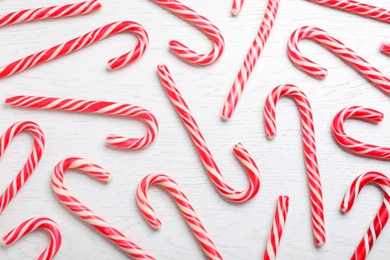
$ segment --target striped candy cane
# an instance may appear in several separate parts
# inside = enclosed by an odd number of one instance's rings
[[[207,255],[208,259],[223,260],[215,245],[209,236],[201,221],[197,215],[194,209],[191,205],[186,195],[182,191],[178,184],[171,178],[164,174],[150,174],[143,178],[137,189],[136,197],[138,206],[142,214],[153,228],[159,229],[161,226],[161,222],[156,213],[150,204],[147,196],[147,192],[152,185],[158,185],[164,188],[173,197],[186,220],[194,235],[200,244],[205,254]]]
[[[352,183],[348,189],[342,202],[341,207],[341,212],[347,213],[351,210],[360,192],[365,185],[372,183],[376,184],[384,191],[384,195],[383,202],[378,212],[363,238],[360,242],[357,248],[351,258],[351,260],[364,260],[372,248],[374,243],[377,239],[385,226],[389,218],[390,202],[390,179],[385,175],[381,173],[377,172],[368,172],[358,176]]]
[[[344,109],[337,113],[333,120],[332,127],[332,133],[334,138],[338,143],[340,145],[348,151],[362,156],[388,160],[390,160],[390,148],[364,143],[350,137],[345,133],[343,125],[346,120],[351,119],[358,119],[366,121],[374,124],[378,123],[382,121],[384,117],[383,113],[373,109],[357,106],[352,106]]]
[[[276,259],[277,250],[279,246],[287,216],[289,208],[289,197],[284,195],[278,197],[276,210],[271,230],[268,241],[266,250],[264,254],[264,260],[271,260]]]
[[[390,23],[390,11],[386,9],[374,6],[356,1],[352,0],[309,0],[309,1],[326,6],[344,11],[356,14],[384,22]]]
[[[205,17],[199,14],[195,11],[180,2],[176,0],[152,0],[157,4],[168,10],[173,13],[177,16],[188,22],[198,28],[213,42],[213,48],[210,53],[204,54],[200,54],[191,50],[185,45],[175,40],[169,41],[169,46],[172,52],[180,58],[189,63],[202,66],[209,65],[213,63],[220,58],[223,52],[225,43],[221,31],[210,21]]]
[[[233,0],[232,7],[231,11],[233,16],[234,16],[238,15],[241,11],[242,7],[244,3],[244,0]]]
[[[112,177],[110,173],[106,172],[103,168],[84,159],[75,157],[71,157],[61,161],[55,166],[52,178],[52,188],[59,201],[72,212],[115,244],[134,259],[146,260],[155,259],[147,253],[136,244],[128,239],[125,235],[115,228],[102,218],[98,216],[91,210],[77,199],[76,197],[72,196],[64,184],[64,172],[70,169],[76,169],[86,173],[104,182],[110,182]]]
[[[12,230],[6,235],[2,239],[4,245],[8,245],[12,244],[17,241],[21,238],[30,233],[38,229],[44,229],[49,232],[50,237],[50,241],[48,246],[40,255],[36,260],[49,260],[53,259],[59,250],[61,246],[62,241],[62,237],[59,226],[56,222],[49,218],[43,217],[36,217],[27,220]]]
[[[93,12],[101,8],[101,4],[96,0],[87,1],[75,4],[70,4],[59,6],[55,6],[45,7],[33,9],[28,9],[14,12],[4,15],[0,15],[0,27],[27,22],[34,21],[57,18],[74,16],[86,14]]]
[[[44,134],[40,126],[33,122],[29,121],[22,121],[14,124],[9,127],[6,131],[0,138],[0,157],[3,157],[4,153],[15,136],[23,132],[30,133],[33,137],[33,148],[31,153],[27,161],[19,172],[15,178],[7,187],[3,193],[0,197],[0,213],[2,213],[9,203],[14,197],[31,175],[37,166],[42,156],[43,151],[45,143],[45,139]]]
[[[322,29],[315,27],[304,26],[294,31],[289,40],[288,45],[288,54],[292,62],[299,68],[313,77],[324,78],[327,73],[327,69],[305,57],[303,55],[298,48],[298,42],[306,37],[314,40],[330,50],[340,58],[354,68],[373,84],[382,90],[386,94],[390,95],[390,79],[385,76],[378,70],[368,63],[367,61],[357,54],[351,49],[347,47],[341,42]]]
[[[381,51],[385,54],[389,55],[390,53],[390,43],[382,43],[380,47]]]
[[[6,99],[5,103],[12,106],[21,107],[40,109],[61,110],[74,112],[102,114],[118,116],[123,116],[143,120],[147,125],[147,134],[140,138],[129,138],[112,134],[107,137],[107,141],[110,145],[124,149],[137,149],[144,148],[151,144],[157,136],[158,130],[158,123],[156,118],[150,111],[136,105],[126,104],[104,101],[94,101],[70,99],[66,99],[50,97],[28,96],[13,96]]]
[[[215,187],[223,197],[229,201],[237,203],[243,203],[253,198],[258,193],[260,186],[260,173],[255,162],[249,153],[240,142],[233,147],[234,153],[247,172],[249,179],[249,187],[242,191],[238,191],[229,186],[223,177],[212,155],[196,121],[184,99],[175,84],[168,69],[165,65],[158,65],[158,73],[162,84],[167,94],[188,131],[203,164]]]
[[[140,24],[130,21],[123,21],[121,22],[114,22],[99,28],[84,35],[73,39],[67,42],[37,53],[33,54],[2,67],[0,67],[0,78],[4,78],[23,71],[38,65],[63,56],[89,46],[94,43],[110,36],[123,32],[135,34],[138,38],[138,42],[135,48],[131,50],[131,51],[120,56],[112,59],[108,63],[108,68],[111,70],[119,69],[139,59],[143,54],[145,52],[148,45],[148,35],[144,28]]]
[[[276,135],[276,113],[275,113],[277,101],[284,96],[291,96],[297,104],[300,112],[303,143],[306,167],[310,190],[311,205],[313,229],[315,242],[318,246],[322,246],[326,241],[323,203],[321,181],[316,153],[315,133],[312,113],[310,104],[305,94],[297,87],[291,84],[281,85],[273,89],[271,93],[268,96],[264,108],[264,120],[267,139],[273,139]]]
[[[268,0],[266,11],[257,34],[250,48],[231,88],[227,98],[223,107],[221,115],[224,120],[227,120],[231,118],[233,114],[244,89],[247,81],[251,74],[263,49],[272,29],[277,13],[279,6],[280,0]]]

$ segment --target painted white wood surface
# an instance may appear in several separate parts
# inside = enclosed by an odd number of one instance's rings
[[[274,29],[248,83],[234,116],[230,122],[222,122],[219,115],[229,89],[259,26],[267,1],[246,0],[242,13],[236,18],[230,16],[230,1],[183,1],[213,21],[222,31],[226,41],[225,51],[220,60],[211,66],[198,68],[184,63],[168,52],[168,41],[176,38],[199,52],[207,52],[211,46],[207,38],[191,26],[150,1],[122,0],[102,0],[103,9],[91,15],[3,27],[0,31],[0,60],[2,65],[32,53],[67,40],[113,21],[132,20],[141,23],[150,34],[150,45],[144,57],[132,65],[117,71],[105,71],[107,59],[134,47],[135,37],[124,34],[112,37],[81,51],[0,81],[0,100],[10,95],[23,94],[116,101],[140,105],[153,111],[160,123],[160,134],[152,146],[140,151],[124,151],[108,147],[104,141],[107,134],[112,133],[135,136],[144,134],[145,129],[141,122],[111,117],[48,111],[37,111],[1,106],[0,132],[18,120],[33,120],[42,126],[48,140],[41,163],[25,186],[0,216],[0,236],[29,217],[46,216],[55,219],[62,228],[64,240],[56,259],[127,259],[126,255],[66,210],[56,199],[50,187],[50,178],[53,167],[60,160],[70,156],[84,157],[104,167],[114,175],[113,183],[104,185],[80,173],[67,173],[65,182],[73,194],[158,259],[204,259],[204,255],[171,199],[161,190],[154,188],[149,193],[151,202],[162,219],[163,228],[156,232],[150,228],[139,213],[135,201],[136,188],[142,177],[151,172],[165,173],[173,177],[183,188],[225,259],[258,259],[262,257],[271,224],[278,194],[290,195],[290,211],[277,259],[349,259],[380,205],[381,193],[374,185],[365,188],[352,211],[346,215],[340,214],[339,205],[350,182],[359,174],[373,169],[390,175],[390,162],[358,157],[341,150],[332,138],[330,127],[334,115],[345,106],[360,105],[378,109],[387,115],[390,110],[390,99],[348,66],[322,47],[309,41],[301,42],[300,47],[303,52],[330,70],[326,80],[315,80],[292,66],[286,54],[286,43],[293,30],[304,25],[314,25],[326,30],[360,54],[385,74],[389,73],[390,58],[379,52],[380,43],[388,39],[390,25],[316,5],[304,0],[282,1]],[[232,186],[242,190],[247,184],[246,177],[232,154],[232,145],[241,141],[253,155],[262,172],[261,190],[253,200],[241,205],[229,204],[217,193],[206,174],[187,133],[159,83],[155,67],[161,63],[168,65],[179,88],[193,112],[225,177]],[[284,83],[294,83],[305,91],[312,104],[316,129],[318,155],[323,185],[327,238],[326,246],[315,248],[312,237],[307,179],[304,166],[298,111],[293,101],[284,98],[278,105],[277,114],[278,136],[272,141],[266,140],[262,115],[265,98],[274,87]],[[1,161],[0,191],[11,181],[26,159],[32,146],[31,136],[24,134],[17,137]],[[346,124],[346,131],[360,140],[390,147],[390,120],[386,119],[376,126],[354,120]],[[48,236],[37,231],[11,247],[0,248],[0,259],[33,259],[47,245]],[[28,8],[67,3],[67,0],[5,1],[0,2],[2,13]],[[389,259],[390,231],[387,227],[375,245],[368,259]],[[387,0],[368,0],[372,4],[390,8]]]

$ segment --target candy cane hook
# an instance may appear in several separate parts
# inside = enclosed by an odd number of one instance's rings
[[[243,203],[253,198],[258,193],[260,186],[260,172],[253,158],[240,142],[233,147],[235,155],[241,163],[247,172],[249,179],[249,187],[242,191],[238,191],[229,186],[223,177],[212,155],[196,121],[184,99],[178,89],[168,69],[165,65],[158,65],[158,73],[162,84],[167,94],[188,131],[203,164],[214,185],[220,194],[229,201],[237,203]]]
[[[30,133],[33,137],[33,149],[27,161],[23,167],[12,182],[8,186],[0,197],[0,213],[2,213],[9,203],[14,197],[31,175],[37,166],[42,156],[43,151],[45,143],[45,139],[44,134],[40,126],[33,122],[29,121],[22,121],[14,124],[9,127],[6,131],[0,138],[0,157],[2,157],[14,137],[23,132]]]
[[[315,133],[314,128],[313,117],[310,104],[305,94],[296,86],[289,84],[285,84],[274,88],[268,96],[265,103],[264,110],[264,118],[266,135],[269,139],[273,139],[276,135],[276,104],[279,99],[284,96],[289,96],[293,98],[297,104],[300,112],[303,144],[306,168],[310,191],[312,218],[313,231],[315,242],[318,246],[322,246],[326,241],[323,202],[321,181],[316,153]]]
[[[5,103],[12,106],[30,108],[40,109],[61,110],[73,112],[91,113],[104,114],[118,116],[125,116],[130,118],[134,118],[142,120],[147,124],[147,134],[140,138],[129,138],[112,134],[107,137],[106,142],[113,146],[124,149],[138,149],[145,148],[153,142],[158,133],[158,123],[156,118],[150,111],[135,105],[104,101],[94,101],[70,99],[65,99],[50,97],[28,96],[24,96],[13,96],[6,99]]]
[[[139,59],[144,53],[148,45],[148,35],[144,28],[138,23],[130,21],[123,21],[121,22],[114,22],[99,28],[84,35],[73,39],[67,42],[28,56],[3,67],[0,67],[0,78],[4,78],[23,71],[38,65],[63,56],[89,46],[94,43],[113,35],[123,32],[134,34],[138,37],[138,43],[131,51],[108,61],[108,68],[111,70],[119,69]]]
[[[366,121],[374,124],[378,123],[382,121],[384,117],[383,113],[373,109],[357,106],[352,106],[344,109],[337,113],[333,120],[332,127],[332,133],[334,138],[338,143],[340,145],[348,151],[362,156],[371,157],[375,158],[380,159],[390,160],[390,148],[364,143],[350,137],[345,133],[343,125],[346,120],[351,119],[358,119]]]
[[[150,204],[147,196],[147,192],[151,186],[158,185],[164,188],[176,202],[181,212],[185,218],[194,235],[200,244],[205,254],[207,255],[208,259],[222,260],[222,257],[217,250],[215,245],[211,239],[188,199],[179,186],[172,178],[164,174],[150,174],[143,178],[137,189],[136,197],[138,206],[142,214],[152,227],[158,229],[161,227],[161,222],[156,213]]]
[[[136,244],[128,239],[125,235],[115,228],[102,218],[98,216],[91,210],[70,193],[64,184],[64,175],[67,170],[71,169],[75,169],[88,174],[95,178],[104,182],[110,182],[112,177],[110,173],[106,172],[103,168],[84,159],[75,157],[71,157],[61,161],[55,166],[52,178],[52,188],[59,201],[72,212],[115,244],[124,251],[135,259],[144,260],[156,259],[148,254]]]
[[[43,217],[37,217],[29,219],[22,223],[17,227],[12,230],[6,235],[2,239],[4,245],[10,245],[17,241],[21,238],[30,233],[38,229],[44,229],[49,232],[50,237],[50,241],[48,246],[40,255],[36,260],[49,260],[53,259],[59,250],[61,246],[62,241],[62,237],[59,226],[56,222],[49,218]]]
[[[341,212],[347,213],[351,210],[360,192],[364,186],[371,183],[376,184],[384,191],[384,195],[383,202],[378,212],[363,238],[360,242],[351,259],[352,260],[364,260],[372,248],[374,243],[377,239],[384,228],[389,218],[390,202],[390,179],[385,175],[381,173],[377,172],[368,172],[357,177],[352,183],[348,189],[342,202],[341,207]]]
[[[34,9],[28,9],[14,12],[4,15],[0,15],[0,27],[22,23],[26,22],[35,21],[65,17],[69,17],[79,15],[87,14],[95,11],[101,8],[101,4],[96,0],[92,0],[74,4],[70,4],[58,6],[54,6],[38,8]]]
[[[260,27],[254,40],[247,54],[241,67],[229,92],[228,96],[222,109],[221,117],[225,120],[229,120],[232,116],[235,110],[247,82],[262,52],[273,27],[274,22],[278,11],[280,0],[268,0],[266,10],[262,21]]]
[[[194,51],[193,51],[183,44],[175,40],[169,41],[169,46],[172,52],[180,58],[187,62],[192,64],[205,66],[214,63],[222,55],[225,45],[223,36],[220,30],[210,21],[205,17],[199,14],[190,8],[180,2],[176,0],[152,0],[157,4],[168,10],[174,14],[179,17],[198,28],[213,42],[213,48],[210,53],[204,54],[200,54]]]
[[[390,23],[390,11],[386,9],[374,6],[356,1],[352,0],[309,0],[309,1],[326,6],[344,11],[352,13],[373,19],[388,23]]]
[[[348,64],[354,68],[373,84],[382,90],[386,94],[390,95],[390,79],[370,64],[367,61],[357,54],[351,49],[347,47],[340,41],[333,37],[327,32],[319,28],[315,27],[304,26],[294,31],[289,40],[288,45],[288,54],[292,62],[299,68],[313,77],[324,78],[327,73],[327,69],[305,57],[298,48],[298,42],[305,38],[310,38],[327,48]]]

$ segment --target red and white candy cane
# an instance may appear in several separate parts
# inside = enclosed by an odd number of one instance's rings
[[[304,26],[294,31],[289,40],[288,45],[288,54],[292,62],[299,68],[313,77],[321,78],[325,78],[327,74],[327,69],[305,57],[298,48],[298,42],[303,39],[306,38],[312,39],[330,50],[340,58],[359,72],[369,81],[380,89],[386,94],[390,95],[390,79],[370,64],[367,61],[357,54],[351,49],[347,47],[340,41],[333,37],[327,32],[319,28],[315,27]]]
[[[225,43],[223,36],[220,30],[210,21],[205,17],[199,14],[195,11],[180,2],[176,0],[154,0],[152,1],[173,13],[179,17],[200,29],[213,43],[213,48],[210,53],[204,54],[200,54],[194,51],[193,51],[183,44],[175,40],[169,41],[169,46],[171,50],[175,54],[180,58],[189,63],[202,66],[209,65],[213,63],[220,58],[223,52]]]
[[[278,197],[276,210],[271,230],[268,241],[266,250],[264,254],[264,260],[272,260],[276,259],[276,256],[277,252],[280,242],[282,236],[283,230],[286,220],[289,208],[289,197],[284,195]]]
[[[40,126],[33,122],[29,121],[20,121],[10,126],[4,133],[0,138],[0,157],[2,157],[14,137],[23,132],[30,133],[33,137],[33,148],[31,153],[27,161],[24,165],[15,178],[7,187],[3,193],[0,197],[0,213],[2,213],[9,203],[14,197],[31,175],[37,166],[42,156],[43,151],[45,143],[45,139],[44,134]]]
[[[241,143],[234,145],[233,150],[238,159],[247,172],[249,179],[249,187],[242,191],[238,191],[228,185],[226,181],[223,177],[212,155],[196,121],[184,99],[176,86],[168,69],[165,65],[158,65],[158,73],[162,84],[167,94],[188,131],[203,164],[215,187],[223,197],[229,201],[237,203],[243,203],[253,198],[258,193],[260,186],[260,172],[253,158]]]
[[[0,15],[0,27],[27,22],[65,17],[69,17],[79,15],[87,14],[95,11],[101,8],[101,4],[96,0],[92,0],[74,4],[70,4],[58,6],[54,6],[38,8],[34,9],[28,9],[14,12],[4,15]]]
[[[148,260],[155,259],[147,253],[136,244],[128,239],[125,235],[115,228],[110,225],[107,221],[97,215],[85,205],[82,203],[68,191],[64,184],[64,175],[67,170],[74,169],[86,173],[99,180],[105,182],[110,182],[112,177],[111,174],[106,171],[101,167],[82,158],[72,157],[61,161],[55,166],[51,181],[53,190],[60,202],[72,212],[115,244],[129,255],[138,260]]]
[[[62,241],[62,237],[59,226],[56,222],[49,218],[45,217],[36,217],[27,220],[12,230],[6,235],[2,239],[4,245],[8,245],[12,244],[17,241],[21,238],[30,233],[38,229],[43,229],[47,230],[50,235],[50,241],[48,246],[40,255],[36,260],[49,260],[53,259],[59,250],[61,246]]]
[[[179,186],[172,178],[164,174],[150,174],[143,178],[137,189],[136,197],[138,206],[142,214],[152,227],[158,229],[161,227],[161,222],[156,213],[150,204],[147,196],[147,192],[151,186],[156,185],[163,187],[172,197],[176,202],[186,220],[194,235],[200,244],[208,259],[222,260],[222,257],[207,232],[188,199]]]
[[[242,7],[244,3],[244,0],[233,0],[231,12],[233,13],[231,14],[235,16],[238,15],[241,11]]]
[[[5,103],[12,106],[39,109],[62,110],[71,112],[92,113],[117,116],[121,116],[143,120],[147,125],[147,134],[140,138],[129,138],[112,134],[107,137],[106,142],[113,146],[124,149],[139,149],[144,148],[151,144],[155,139],[158,133],[158,122],[154,115],[148,110],[135,105],[104,101],[79,100],[75,99],[66,99],[51,97],[29,96],[24,96],[13,96],[6,99]]]
[[[372,248],[374,243],[377,239],[384,228],[389,218],[390,202],[390,179],[385,175],[379,172],[368,172],[358,176],[352,183],[348,189],[343,200],[341,204],[341,212],[347,213],[351,210],[360,192],[364,186],[371,183],[376,184],[384,191],[384,195],[383,202],[378,212],[363,238],[360,242],[357,248],[351,258],[351,260],[364,260]]]
[[[390,43],[382,43],[380,47],[381,51],[386,54],[389,55],[390,55]]]
[[[271,32],[277,13],[279,6],[280,0],[268,0],[268,1],[265,13],[259,29],[255,38],[249,50],[241,67],[231,88],[227,98],[223,107],[221,115],[224,120],[227,120],[231,118],[233,114],[244,89],[247,82],[263,50],[267,40]]]
[[[378,123],[382,121],[384,117],[383,113],[373,109],[357,106],[352,106],[344,109],[337,113],[333,120],[332,127],[332,133],[334,138],[338,143],[340,145],[348,151],[362,156],[388,160],[390,160],[390,148],[386,147],[378,146],[361,142],[355,139],[350,137],[345,133],[343,125],[346,120],[351,119],[358,119],[366,121],[374,124]]]
[[[25,57],[0,68],[0,78],[4,78],[23,71],[38,65],[63,56],[89,46],[94,43],[110,36],[123,32],[135,34],[138,38],[138,43],[131,51],[108,61],[108,68],[111,70],[119,69],[139,59],[143,55],[147,48],[149,39],[148,40],[148,35],[144,28],[138,23],[130,21],[122,21],[108,24],[81,36],[64,43]]]
[[[276,105],[279,99],[284,96],[289,96],[293,98],[298,105],[301,121],[304,155],[310,191],[312,218],[312,222],[315,242],[318,246],[322,246],[326,241],[324,217],[324,213],[321,181],[316,152],[315,132],[314,127],[313,117],[310,104],[307,97],[302,90],[295,86],[290,84],[285,84],[274,88],[268,96],[265,103],[264,110],[264,120],[267,139],[273,139],[276,135]]]
[[[378,7],[352,0],[309,0],[309,1],[323,5],[333,8],[352,13],[384,22],[390,23],[390,11],[386,9]]]

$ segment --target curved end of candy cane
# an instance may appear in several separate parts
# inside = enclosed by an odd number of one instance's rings
[[[390,43],[382,43],[380,47],[380,49],[382,53],[387,54],[389,55],[390,53]]]
[[[113,134],[109,134],[106,139],[106,141],[108,144],[117,148],[126,149],[130,149],[134,150],[143,148],[147,146],[148,145],[142,145],[137,143],[143,143],[139,140],[143,138],[127,138]]]
[[[155,221],[149,221],[150,226],[155,229],[157,230],[161,229],[162,225],[162,222],[158,219],[153,220]]]
[[[302,71],[315,78],[321,80],[327,77],[328,73],[328,70],[326,68],[320,67],[318,64],[318,69],[315,71],[310,70],[305,68],[300,68]]]
[[[169,42],[169,47],[172,52],[178,57],[184,61],[190,64],[192,64],[200,66],[205,66],[209,65],[215,61],[217,59],[212,57],[208,58],[207,59],[208,54],[199,54],[195,52],[190,49],[185,45],[175,40],[173,40]]]

